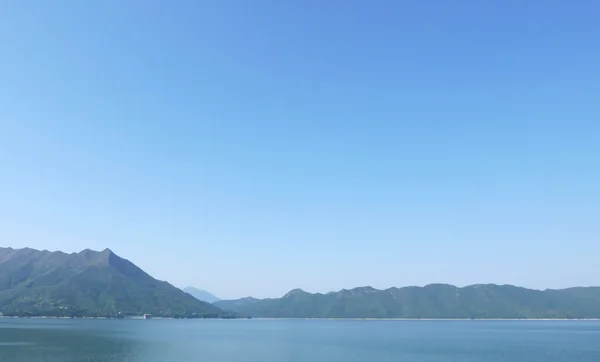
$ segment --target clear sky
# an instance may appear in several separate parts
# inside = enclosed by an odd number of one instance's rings
[[[507,283],[539,288],[600,284],[600,2],[592,0],[415,1],[279,0],[134,1],[127,0],[12,1],[0,3],[0,245],[68,251],[110,248],[161,280],[204,288],[223,298],[279,296],[296,287],[315,293],[367,285],[380,288],[443,282],[461,285],[484,282]]]

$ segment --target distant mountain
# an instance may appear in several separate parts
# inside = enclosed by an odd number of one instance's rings
[[[220,300],[219,298],[212,294],[207,291],[193,287],[187,287],[183,289],[183,291],[191,295],[197,299],[208,303],[214,303]]]
[[[443,284],[433,284],[423,287],[390,288],[385,290],[378,290],[371,287],[362,287],[323,294],[318,293],[314,294],[297,289],[291,291],[281,298],[263,299],[246,298],[238,300],[225,300],[215,303],[217,307],[253,317],[294,318],[524,318],[600,318],[600,287],[584,287],[556,290],[534,290],[508,285],[473,285],[461,288]]]
[[[213,303],[216,306],[224,310],[232,311],[238,309],[243,308],[248,305],[261,301],[261,299],[250,297],[246,297],[241,299],[231,300],[220,300]]]
[[[0,248],[0,310],[4,315],[83,316],[119,316],[149,314],[168,317],[226,317],[231,315],[212,305],[198,300],[166,282],[156,280],[129,261],[118,256],[108,249],[101,252],[86,250],[79,253],[68,254],[61,252],[40,251],[28,248],[22,249]]]

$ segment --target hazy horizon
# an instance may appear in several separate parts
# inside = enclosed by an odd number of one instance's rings
[[[600,249],[600,110],[597,99],[600,92],[600,3],[528,1],[376,2],[317,1],[287,2],[266,1],[244,6],[228,1],[150,3],[94,0],[83,2],[6,3],[0,13],[0,195],[0,239],[5,246],[66,251],[109,248],[155,277],[181,287],[196,286],[225,299],[249,296],[277,298],[295,287],[317,293],[368,285],[378,288],[435,283],[462,285],[482,283],[510,284],[538,289],[598,285],[600,270],[594,268]]]

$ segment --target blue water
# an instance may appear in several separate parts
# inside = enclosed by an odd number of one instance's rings
[[[600,322],[594,321],[382,321],[278,320],[76,320],[0,319],[0,362],[73,362],[77,361],[114,362],[199,362],[385,362],[389,361],[442,362],[600,362]]]

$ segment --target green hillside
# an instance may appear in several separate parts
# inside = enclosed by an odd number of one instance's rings
[[[461,288],[443,284],[433,284],[423,287],[409,287],[380,290],[369,287],[363,287],[324,294],[313,294],[297,289],[290,292],[281,298],[273,299],[261,299],[225,300],[214,303],[221,308],[255,317],[294,318],[488,318],[600,318],[600,288],[596,287],[538,291],[509,285],[474,285]]]
[[[168,317],[226,317],[231,315],[210,304],[200,301],[166,282],[156,280],[129,261],[118,256],[108,249],[101,252],[86,250],[73,254],[25,249],[0,248],[0,310],[5,315],[36,316],[110,316],[114,317],[146,314]]]

